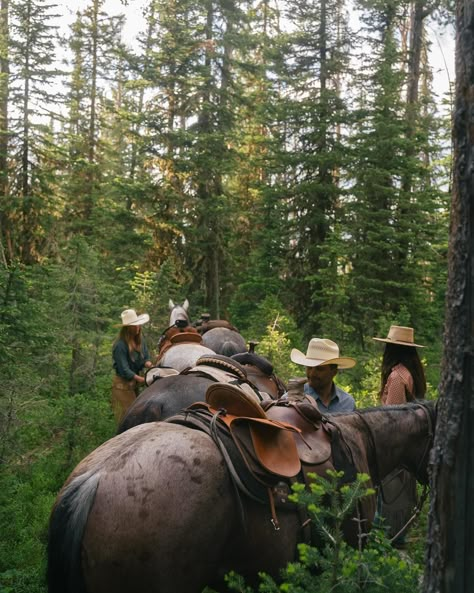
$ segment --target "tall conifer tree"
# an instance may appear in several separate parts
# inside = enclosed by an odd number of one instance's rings
[[[25,263],[32,263],[42,256],[42,243],[50,229],[44,228],[45,219],[51,210],[52,190],[45,181],[38,163],[41,154],[45,149],[42,128],[42,119],[47,118],[55,108],[57,92],[51,88],[55,77],[58,73],[54,67],[54,40],[57,28],[52,24],[54,5],[44,0],[28,0],[24,2],[11,2],[10,7],[10,56],[9,66],[11,81],[9,92],[12,107],[7,132],[12,140],[10,153],[11,161],[11,174],[8,184],[11,203],[9,213],[15,225],[15,236],[10,245],[10,251]]]

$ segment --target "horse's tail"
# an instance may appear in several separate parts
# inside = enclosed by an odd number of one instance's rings
[[[81,567],[81,545],[88,516],[94,501],[101,474],[90,471],[76,477],[65,487],[53,509],[51,515],[49,527],[47,559],[47,575],[48,593],[87,593]]]

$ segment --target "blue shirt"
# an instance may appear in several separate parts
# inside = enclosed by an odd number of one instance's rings
[[[321,413],[326,414],[340,412],[351,412],[355,410],[355,401],[353,397],[333,383],[331,399],[327,407],[320,398],[319,394],[311,387],[309,383],[304,383],[304,393],[309,396],[315,399]]]

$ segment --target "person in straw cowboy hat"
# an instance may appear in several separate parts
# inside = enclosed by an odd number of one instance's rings
[[[385,344],[382,363],[380,396],[381,404],[386,405],[403,404],[418,398],[424,398],[426,390],[426,380],[424,370],[417,349],[425,347],[414,342],[414,330],[410,327],[391,325],[387,338],[373,338],[374,340]]]
[[[385,344],[382,362],[381,377],[381,384],[379,394],[382,405],[400,405],[418,399],[424,398],[426,391],[426,380],[423,366],[418,353],[418,349],[425,347],[414,342],[414,328],[392,325],[386,338],[372,338],[377,341]],[[386,528],[391,538],[395,537],[406,524],[412,514],[417,502],[416,479],[404,470],[396,470],[385,478],[380,488],[377,504],[377,516],[383,517]],[[394,540],[393,545],[402,548],[405,544],[406,531]]]
[[[354,398],[335,384],[334,379],[339,369],[349,369],[356,365],[355,359],[347,357],[340,357],[339,348],[336,343],[329,339],[313,338],[309,342],[306,354],[294,348],[290,355],[292,362],[306,367],[306,373],[307,381],[304,385],[304,393],[314,399],[322,413],[349,412],[355,410],[355,403]]]
[[[121,321],[119,335],[113,345],[112,355],[115,374],[112,386],[112,406],[117,423],[121,422],[126,412],[138,395],[138,385],[144,383],[144,379],[140,374],[143,368],[148,368],[152,366],[147,345],[142,335],[141,326],[149,321],[149,314],[138,315],[134,309],[126,309],[121,314]]]

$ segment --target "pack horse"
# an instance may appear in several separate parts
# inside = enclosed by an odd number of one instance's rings
[[[261,570],[277,577],[281,568],[296,558],[297,545],[302,536],[301,517],[293,510],[278,510],[279,531],[274,531],[270,506],[241,495],[236,502],[236,490],[219,445],[204,431],[171,422],[155,422],[137,426],[109,440],[84,459],[71,474],[59,494],[51,514],[48,549],[48,593],[149,593],[200,593],[205,586],[220,587],[226,573],[233,569],[252,581]],[[369,473],[375,486],[396,467],[405,467],[423,483],[427,482],[428,453],[432,444],[435,408],[431,403],[416,403],[403,406],[374,408],[349,414],[335,415],[331,421],[353,460],[357,472]],[[364,506],[367,525],[373,519],[374,503]]]

